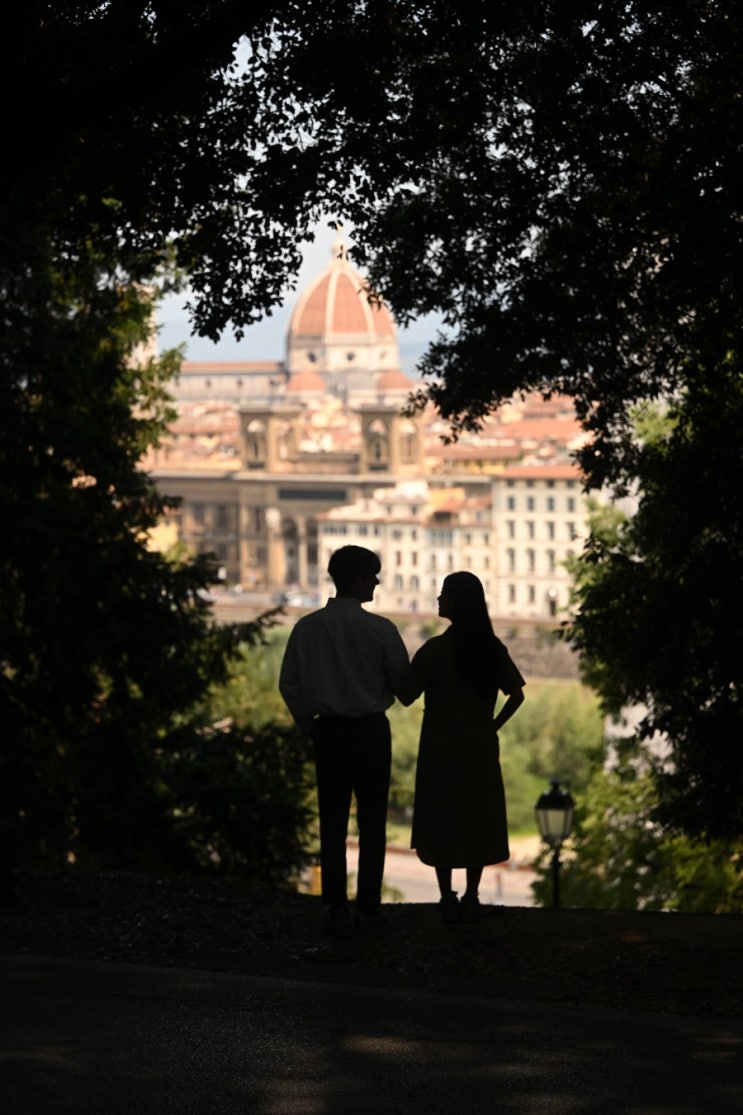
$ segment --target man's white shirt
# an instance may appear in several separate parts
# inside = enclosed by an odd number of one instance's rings
[[[291,631],[282,664],[279,683],[280,691],[296,722],[305,730],[309,731],[314,715],[357,717],[384,711],[391,706],[405,679],[409,666],[408,654],[397,627],[384,617],[365,611],[356,599],[335,597],[329,599],[325,607],[300,619]]]

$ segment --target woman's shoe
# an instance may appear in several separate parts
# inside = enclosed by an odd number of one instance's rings
[[[439,904],[442,920],[446,923],[454,923],[460,921],[460,906],[456,892],[451,892],[447,895],[442,897]]]
[[[465,893],[459,904],[462,921],[471,922],[477,920],[481,914],[481,905],[477,894],[471,895]]]

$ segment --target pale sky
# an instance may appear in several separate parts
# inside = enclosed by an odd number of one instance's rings
[[[158,315],[158,347],[163,350],[185,342],[187,346],[186,359],[191,361],[282,360],[285,353],[285,335],[290,315],[299,295],[309,282],[326,268],[337,232],[323,225],[316,229],[316,241],[306,246],[296,291],[287,291],[285,304],[275,309],[272,316],[249,328],[240,342],[236,341],[231,331],[227,330],[216,345],[207,339],[191,335],[190,324],[184,306],[185,296],[169,296],[160,305]],[[413,372],[416,361],[436,334],[437,318],[429,316],[398,332],[402,369],[409,374]]]

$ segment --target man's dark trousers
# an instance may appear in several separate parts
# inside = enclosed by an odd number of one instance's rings
[[[356,795],[359,848],[357,888],[357,905],[373,912],[380,904],[386,845],[386,822],[391,766],[391,734],[388,719],[383,712],[356,718],[321,716],[315,719],[313,727],[320,821],[322,889],[323,902],[332,907],[344,903],[347,897],[346,858],[346,842],[352,793]]]

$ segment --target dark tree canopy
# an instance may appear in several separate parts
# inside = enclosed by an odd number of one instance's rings
[[[681,0],[667,3],[353,4],[340,27],[301,28],[298,13],[265,66],[271,94],[265,119],[270,126],[280,103],[296,108],[295,144],[277,127],[285,151],[257,169],[257,175],[288,177],[290,167],[310,179],[318,162],[336,161],[339,187],[336,203],[371,263],[374,282],[401,317],[440,310],[449,328],[427,357],[425,370],[440,377],[430,392],[446,416],[463,425],[518,389],[571,393],[596,440],[583,461],[597,483],[621,470],[628,401],[668,394],[693,375],[708,375],[740,340],[743,263],[741,228],[743,15],[736,3]]]
[[[0,433],[5,521],[21,524],[5,549],[1,608],[8,634],[1,675],[5,694],[64,655],[70,587],[82,568],[104,614],[126,616],[103,570],[127,569],[120,579],[150,625],[199,615],[180,606],[207,574],[191,567],[181,589],[133,537],[156,514],[159,497],[137,473],[138,456],[164,420],[166,369],[132,373],[121,334],[142,326],[131,284],[150,282],[160,269],[175,266],[191,283],[195,328],[213,338],[229,325],[239,331],[271,309],[299,268],[299,246],[322,214],[342,221],[358,244],[357,257],[400,320],[438,310],[446,325],[424,361],[430,396],[457,430],[470,425],[515,391],[571,394],[593,438],[581,457],[590,485],[647,483],[649,504],[681,548],[700,554],[736,507],[703,498],[713,473],[695,470],[715,440],[714,459],[731,492],[743,488],[735,409],[717,403],[741,379],[741,238],[743,9],[733,0],[495,2],[427,0],[254,0],[32,0],[8,14],[1,79],[11,112],[6,122],[0,203]],[[724,580],[712,610],[701,560],[681,579],[673,607],[690,619],[680,627],[678,690],[652,673],[659,711],[682,709],[684,721],[667,722],[695,769],[678,770],[720,797],[713,750],[695,751],[685,735],[692,720],[698,742],[710,705],[704,689],[727,670],[729,726],[740,740],[740,667],[734,667],[726,618],[737,601]],[[627,580],[618,582],[637,610],[624,659],[629,668],[633,647],[660,645],[669,614],[642,585],[662,543],[669,594],[681,554],[640,519]],[[655,479],[631,424],[637,402],[670,399],[688,419],[690,451]],[[131,628],[110,623],[132,696],[141,673],[130,655]],[[619,643],[585,632],[583,650],[613,659],[624,635],[601,622]],[[685,485],[697,485],[682,524],[661,510],[682,505]],[[148,654],[175,689],[184,682],[152,646]],[[52,540],[48,570],[33,539]],[[117,675],[110,655],[102,672],[113,686]],[[99,648],[86,646],[84,660],[94,666]],[[84,706],[86,669],[75,679]],[[698,608],[710,619],[698,640]]]
[[[516,390],[571,393],[596,439],[583,462],[596,482],[621,474],[625,461],[628,401],[668,394],[695,369],[714,369],[740,334],[741,244],[740,204],[742,14],[734,0],[676,0],[665,3],[498,3],[334,2],[236,3],[231,0],[26,5],[5,79],[15,88],[38,88],[41,96],[26,99],[11,135],[11,170],[2,187],[11,211],[38,193],[59,237],[71,246],[90,233],[115,247],[130,272],[151,270],[173,240],[178,262],[191,279],[196,328],[215,338],[228,324],[240,330],[274,305],[299,266],[299,242],[325,212],[351,230],[374,282],[400,319],[439,310],[447,328],[426,359],[432,397],[455,425],[466,425]]]
[[[0,512],[5,527],[0,584],[0,717],[4,732],[0,764],[0,876],[10,857],[45,855],[59,863],[69,854],[108,865],[140,864],[149,856],[173,864],[189,850],[173,848],[173,789],[163,782],[164,758],[184,735],[183,719],[208,687],[224,673],[227,658],[241,638],[258,638],[260,624],[231,632],[215,629],[201,591],[216,578],[216,565],[208,559],[167,560],[147,547],[147,533],[171,504],[139,467],[140,457],[160,437],[170,412],[166,387],[178,364],[177,354],[132,360],[133,347],[147,338],[153,301],[147,285],[171,256],[170,237],[187,226],[192,230],[222,187],[209,155],[215,139],[206,126],[225,85],[217,66],[231,57],[232,34],[220,29],[218,6],[34,3],[17,7],[9,17],[2,77],[17,111],[9,115],[0,212]]]

